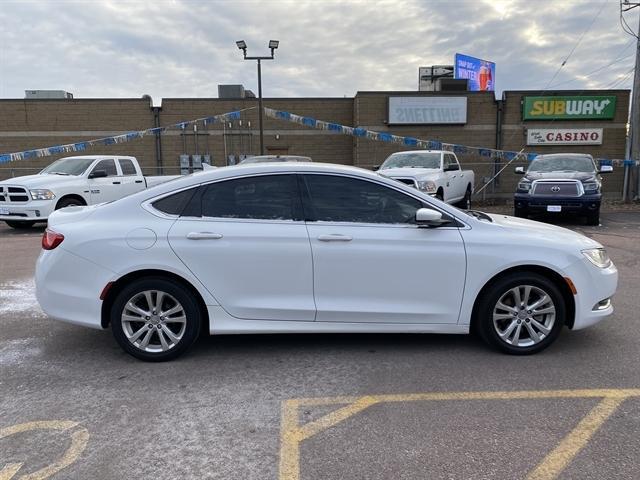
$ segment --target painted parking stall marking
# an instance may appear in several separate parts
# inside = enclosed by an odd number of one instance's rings
[[[583,449],[598,430],[626,399],[640,397],[640,389],[580,389],[576,390],[548,390],[456,392],[443,392],[371,395],[355,397],[348,396],[289,399],[282,402],[281,442],[279,480],[300,480],[300,447],[302,442],[321,432],[326,430],[374,405],[382,403],[464,401],[482,400],[497,401],[508,401],[546,399],[601,399],[558,444],[552,451],[547,454],[527,476],[527,480],[549,480],[557,478],[579,452]],[[300,425],[298,418],[300,409],[304,407],[339,405],[336,410],[312,421]]]
[[[9,480],[15,478],[18,480],[43,480],[47,479],[76,462],[86,447],[90,436],[88,430],[80,425],[78,422],[65,420],[55,420],[51,421],[37,421],[19,424],[0,429],[0,439],[22,433],[39,430],[53,430],[69,432],[71,439],[70,445],[60,458],[48,465],[34,472],[21,474],[18,478],[15,476],[23,471],[23,467],[28,468],[24,463],[12,463],[5,465],[0,471],[0,480]]]

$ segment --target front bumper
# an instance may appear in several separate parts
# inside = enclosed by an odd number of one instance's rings
[[[560,213],[574,213],[580,215],[589,215],[595,213],[600,209],[601,201],[601,194],[586,194],[579,197],[557,197],[545,195],[531,195],[527,193],[516,193],[514,196],[514,208],[524,214],[546,213],[551,211],[547,208],[550,206],[560,207]]]
[[[578,330],[588,327],[597,323],[613,313],[613,304],[603,302],[612,298],[616,292],[618,281],[618,272],[613,262],[609,267],[602,269],[591,264],[588,260],[584,258],[572,264],[566,271],[567,276],[571,279],[577,289],[574,296],[575,306],[575,317],[573,329]],[[599,307],[602,301],[605,308]]]
[[[37,201],[31,201],[25,204],[5,203],[0,203],[0,221],[35,221],[46,222],[48,217],[55,209],[55,200],[39,200]]]

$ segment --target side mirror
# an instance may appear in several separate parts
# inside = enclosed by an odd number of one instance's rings
[[[372,170],[374,171],[378,171],[380,169],[380,165],[376,165],[374,166],[373,166]]]
[[[516,167],[514,171],[515,171],[516,174],[524,174],[525,172],[525,171],[524,167],[520,166],[518,167]]]
[[[105,170],[99,169],[101,170],[95,170],[90,173],[88,177],[90,179],[99,178],[103,178],[108,176],[106,170]]]
[[[442,219],[442,214],[435,210],[428,208],[421,208],[416,211],[416,223],[420,226],[436,227],[446,223],[449,221]]]
[[[602,165],[600,168],[599,172],[602,173],[609,173],[613,172],[613,166],[609,165]]]

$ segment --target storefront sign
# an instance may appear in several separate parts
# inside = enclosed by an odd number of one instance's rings
[[[388,124],[465,124],[467,120],[467,98],[462,96],[456,97],[437,97],[433,96],[425,97],[412,96],[408,97],[389,97],[388,104]]]
[[[539,96],[533,97],[525,96],[523,106],[523,120],[532,120],[565,119],[569,120],[576,119],[610,119],[614,118],[616,103],[616,96]]]
[[[592,129],[527,129],[527,145],[601,145],[603,142],[603,128],[596,128]]]

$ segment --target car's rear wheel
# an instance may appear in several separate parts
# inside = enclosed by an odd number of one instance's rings
[[[16,229],[27,229],[32,227],[35,223],[36,222],[30,221],[6,221],[6,224],[10,227]]]
[[[514,208],[514,216],[516,217],[523,218],[527,218],[528,216],[527,212],[525,209],[519,208],[515,207],[517,208]]]
[[[147,361],[164,361],[174,359],[186,351],[198,337],[201,323],[201,313],[197,301],[188,289],[177,283],[161,278],[152,277],[137,280],[126,287],[118,294],[112,306],[110,319],[114,336],[121,347],[128,353],[139,359]]]
[[[600,212],[599,210],[595,212],[590,214],[586,217],[586,224],[592,226],[598,226],[600,223]]]
[[[457,204],[458,208],[469,210],[471,207],[471,188],[469,185],[462,200]]]
[[[547,278],[536,273],[518,272],[499,279],[488,288],[479,304],[476,327],[483,339],[491,345],[507,353],[519,355],[536,353],[548,347],[558,336],[565,322],[566,316],[566,308],[564,299],[558,287]]]

